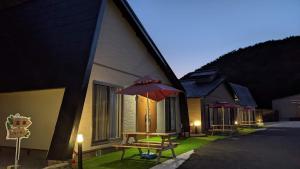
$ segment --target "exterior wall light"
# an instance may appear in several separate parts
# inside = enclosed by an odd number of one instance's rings
[[[194,122],[195,130],[195,134],[198,134],[198,127],[201,126],[201,121],[197,121],[199,120],[195,121]]]
[[[238,125],[238,121],[235,121],[234,124],[237,125]]]
[[[194,126],[201,126],[201,121],[194,121]]]
[[[257,125],[261,127],[265,125],[264,124],[262,120],[263,119],[258,119]]]

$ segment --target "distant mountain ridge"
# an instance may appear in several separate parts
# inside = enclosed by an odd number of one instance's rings
[[[245,48],[241,48],[228,53],[194,71],[213,69],[218,69],[222,75],[226,77],[228,81],[246,86],[249,88],[260,108],[271,108],[271,103],[272,99],[283,97],[300,93],[300,36],[294,36],[279,40],[272,40],[250,46]],[[182,79],[186,79],[188,74],[180,78]]]

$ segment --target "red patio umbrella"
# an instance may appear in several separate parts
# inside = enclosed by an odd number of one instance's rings
[[[139,95],[143,96],[147,98],[147,106],[146,125],[146,132],[149,132],[149,99],[155,100],[156,101],[160,101],[164,99],[169,96],[177,94],[182,91],[172,87],[162,84],[160,80],[155,79],[150,76],[145,76],[135,81],[134,84],[117,92],[118,94],[135,95]],[[149,153],[149,146],[148,148],[148,154],[145,155],[145,157],[151,159],[153,155]]]
[[[150,76],[145,76],[135,81],[134,84],[117,92],[118,94],[135,95],[139,95],[143,96],[147,98],[147,107],[146,132],[149,132],[149,99],[155,100],[156,101],[160,101],[166,98],[167,97],[178,94],[181,90],[162,84],[160,80],[155,79]]]

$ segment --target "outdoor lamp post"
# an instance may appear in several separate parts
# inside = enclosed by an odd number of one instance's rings
[[[195,130],[195,134],[198,134],[198,129],[197,129],[201,124],[201,122],[199,121],[194,121]]]
[[[84,138],[83,140],[83,135],[82,134],[78,134],[77,136],[78,150],[78,169],[83,169],[82,160],[82,145]]]
[[[264,124],[262,120],[263,119],[258,119],[257,125],[261,127],[262,126],[264,126]]]

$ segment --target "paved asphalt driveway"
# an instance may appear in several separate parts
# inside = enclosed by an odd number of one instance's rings
[[[188,160],[181,165],[178,169],[300,169],[300,128],[294,128],[282,126],[277,128],[277,125],[271,127],[264,131],[260,131],[250,135],[230,138],[228,139],[217,141],[205,147],[195,151]]]

